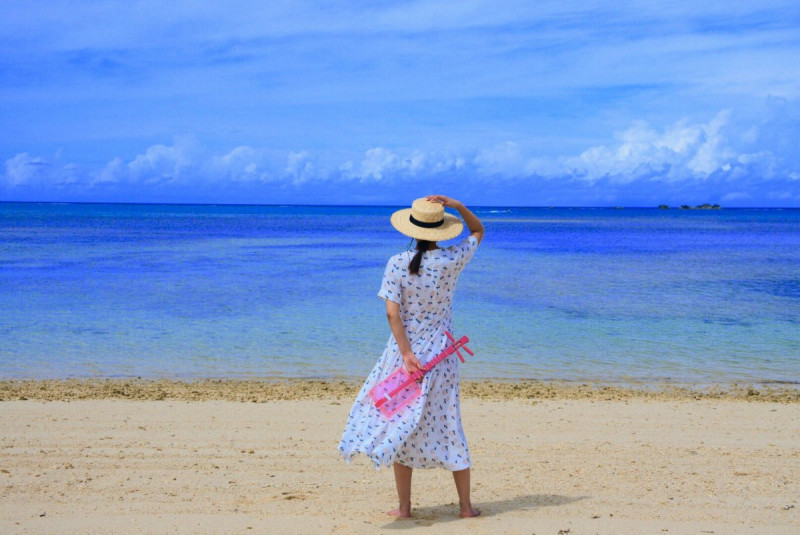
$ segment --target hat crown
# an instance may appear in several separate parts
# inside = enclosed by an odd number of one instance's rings
[[[444,208],[442,204],[429,201],[425,198],[421,198],[413,201],[411,209],[411,214],[416,220],[427,223],[435,223],[442,220],[444,216]]]
[[[463,229],[463,224],[456,216],[446,213],[443,204],[428,201],[425,197],[413,201],[411,208],[406,208],[395,211],[391,217],[391,225],[404,235],[420,240],[435,241],[451,239],[459,235]]]

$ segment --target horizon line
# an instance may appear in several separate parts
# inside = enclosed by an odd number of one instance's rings
[[[371,207],[385,207],[390,208],[405,207],[405,204],[336,204],[318,203],[304,204],[282,203],[225,203],[203,202],[134,202],[112,201],[26,201],[0,200],[0,205],[7,204],[35,204],[58,205],[112,205],[135,206],[209,206],[232,207],[340,207],[344,208]],[[669,205],[662,203],[657,205],[528,205],[472,204],[468,206],[483,208],[502,208],[511,209],[516,208],[567,209],[642,209],[671,210],[688,210],[684,206],[693,211],[704,205],[712,206],[716,205],[719,208],[700,210],[707,211],[713,211],[727,209],[736,209],[785,210],[800,209],[800,206],[723,206],[716,203]]]

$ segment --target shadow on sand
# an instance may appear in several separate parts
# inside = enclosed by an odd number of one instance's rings
[[[512,511],[528,510],[538,508],[564,505],[589,498],[589,496],[579,496],[575,497],[555,495],[524,495],[504,500],[473,502],[474,507],[481,510],[481,516],[492,516]],[[458,516],[458,506],[455,502],[447,505],[413,508],[413,517],[409,519],[395,519],[380,527],[384,529],[395,529],[399,530],[410,529],[420,526],[430,526],[461,519]]]

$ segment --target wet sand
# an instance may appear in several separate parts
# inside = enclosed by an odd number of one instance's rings
[[[346,466],[336,449],[357,384],[333,381],[164,381],[94,380],[90,381],[0,381],[0,533],[387,533],[404,530],[414,533],[616,534],[621,533],[746,533],[797,534],[800,523],[800,403],[793,388],[737,387],[702,389],[672,386],[633,388],[531,382],[464,384],[463,419],[473,459],[473,501],[485,513],[479,518],[458,521],[451,475],[438,469],[414,472],[414,519],[392,520],[383,513],[396,505],[391,470],[375,471],[362,456]]]

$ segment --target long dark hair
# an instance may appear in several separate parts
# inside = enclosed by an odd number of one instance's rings
[[[409,270],[411,274],[415,275],[419,275],[419,270],[421,266],[421,262],[423,253],[428,250],[430,246],[433,242],[425,240],[421,240],[417,240],[416,252],[409,265]]]

